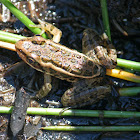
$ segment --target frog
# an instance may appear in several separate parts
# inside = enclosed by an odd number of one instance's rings
[[[51,84],[51,75],[62,80],[65,80],[72,83],[72,87],[65,91],[61,98],[61,102],[64,107],[70,107],[74,108],[81,107],[95,103],[102,99],[106,96],[111,92],[111,86],[107,84],[104,84],[104,78],[106,73],[106,69],[112,69],[116,67],[117,61],[116,49],[108,38],[104,33],[102,37],[98,36],[100,35],[92,29],[88,28],[84,30],[83,34],[82,45],[82,53],[77,51],[78,50],[71,49],[59,43],[62,35],[62,31],[50,23],[38,19],[39,23],[38,25],[31,25],[31,27],[36,28],[41,28],[41,33],[32,37],[28,37],[20,40],[16,42],[15,47],[18,54],[21,58],[24,61],[32,67],[37,70],[44,73],[44,86],[40,90],[37,95],[38,98],[42,98],[46,96],[50,92],[52,87]],[[51,39],[45,39],[40,35],[45,32],[49,33],[49,36],[53,35]]]

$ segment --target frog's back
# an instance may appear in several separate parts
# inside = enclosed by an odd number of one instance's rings
[[[17,52],[23,60],[34,68],[40,71],[45,72],[58,78],[69,81],[76,81],[77,78],[92,78],[100,75],[101,67],[97,64],[95,64],[93,60],[85,55],[76,51],[77,50],[72,50],[58,43],[54,43],[54,42],[50,40],[46,40],[40,36],[35,36],[35,37],[24,39],[21,40],[16,43]],[[20,48],[19,46],[20,44]]]

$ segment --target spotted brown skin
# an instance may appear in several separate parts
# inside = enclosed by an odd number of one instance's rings
[[[56,43],[51,40],[46,40],[40,36],[33,36],[35,37],[31,37],[23,39],[17,42],[15,45],[18,55],[28,64],[34,68],[42,72],[44,72],[51,75],[63,80],[66,80],[72,82],[77,81],[78,78],[85,78],[87,79],[95,77],[100,75],[100,72],[102,68],[97,64],[90,58],[83,54],[76,51],[77,50],[72,50],[58,43]]]
[[[15,45],[17,52],[22,59],[29,65],[37,70],[56,77],[60,79],[69,81],[73,83],[73,87],[67,90],[64,94],[61,99],[63,106],[70,106],[74,108],[92,104],[98,101],[106,96],[111,90],[110,86],[103,84],[103,81],[105,73],[105,69],[108,68],[110,69],[116,67],[116,61],[117,57],[116,55],[116,51],[114,47],[108,39],[109,38],[104,38],[103,40],[99,37],[97,33],[90,29],[87,29],[84,31],[82,43],[83,49],[83,53],[80,53],[75,50],[70,49],[65,46],[58,43],[60,40],[62,32],[54,26],[48,23],[44,25],[46,23],[39,20],[41,25],[36,26],[41,28],[43,32],[47,30],[54,35],[53,40],[46,40],[40,36],[36,36],[23,39],[17,42]]]

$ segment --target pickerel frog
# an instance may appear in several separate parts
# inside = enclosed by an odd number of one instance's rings
[[[35,69],[44,73],[48,75],[54,76],[60,79],[70,81],[68,82],[73,82],[73,87],[67,90],[64,94],[61,99],[63,106],[79,107],[94,103],[101,99],[105,97],[107,93],[111,92],[111,89],[109,85],[103,85],[102,83],[106,68],[111,69],[116,66],[116,61],[117,57],[116,55],[116,51],[114,47],[108,39],[108,38],[101,39],[98,34],[91,29],[84,30],[82,43],[83,49],[83,54],[75,50],[70,49],[63,45],[59,44],[62,33],[60,30],[51,24],[39,20],[40,24],[32,27],[38,27],[42,29],[41,34],[46,31],[53,35],[53,39],[45,39],[37,35],[33,37],[30,37],[20,40],[15,44],[18,55],[28,64]],[[40,91],[38,95],[39,99],[43,97],[43,89],[47,91],[45,95],[51,90],[50,78],[45,78],[45,85]]]

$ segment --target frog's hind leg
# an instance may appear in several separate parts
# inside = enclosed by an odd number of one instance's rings
[[[84,79],[80,81],[78,81],[75,83],[74,83],[73,87],[67,90],[64,94],[61,99],[61,103],[62,103],[64,107],[69,107],[69,106],[73,108],[81,107],[87,105],[89,105],[95,103],[104,98],[107,94],[111,92],[111,87],[108,85],[104,85],[100,86],[100,81],[102,81],[102,78],[97,78],[97,79],[90,79],[86,80]],[[93,80],[93,84],[92,81],[92,80]]]
[[[81,93],[77,94],[77,90],[74,89],[74,91],[72,88],[66,91],[62,97],[61,100],[62,104],[67,107],[68,106],[72,106],[70,107],[75,108],[80,107],[93,104],[104,98],[107,94],[111,92],[111,90],[110,86],[106,85],[105,86],[101,86],[97,85],[99,86],[86,90],[88,91],[83,90],[85,91],[78,91]]]
[[[84,53],[93,59],[95,63],[105,66],[105,67],[110,69],[115,67],[116,65],[117,57],[115,48],[112,44],[111,41],[109,41],[108,37],[103,34],[102,40],[100,36],[99,38],[99,36],[94,30],[90,29],[86,29],[85,31],[84,29],[82,44],[83,49]]]
[[[58,28],[51,24],[47,22],[41,21],[43,20],[38,19],[39,25],[29,25],[32,27],[37,27],[42,29],[40,30],[42,30],[40,34],[44,34],[42,33],[47,32],[48,35],[48,33],[53,35],[53,36],[52,40],[57,43],[59,43],[62,35],[61,29],[60,31]]]

